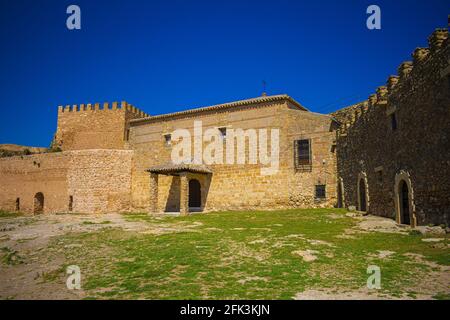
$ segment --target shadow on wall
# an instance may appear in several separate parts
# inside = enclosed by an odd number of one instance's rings
[[[204,176],[199,180],[201,184],[201,210],[203,211],[206,206],[207,202],[207,198],[209,191],[212,178],[212,176],[213,175],[209,174]]]
[[[188,191],[189,195],[188,199],[189,203],[189,207],[196,211],[200,210],[201,212],[205,209],[207,202],[207,197],[209,192],[211,181],[212,175],[197,175],[189,177],[189,189]],[[179,176],[173,176],[171,182],[167,199],[164,211],[167,212],[180,212],[180,193],[181,189]]]
[[[178,176],[173,176],[172,179],[167,200],[165,207],[165,212],[179,212],[180,210],[180,177]]]

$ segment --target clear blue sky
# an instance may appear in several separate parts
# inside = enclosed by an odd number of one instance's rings
[[[389,74],[395,74],[398,66],[402,61],[410,59],[411,52],[418,46],[427,46],[427,36],[437,27],[447,27],[447,16],[450,12],[449,0],[371,1],[313,1],[257,0],[195,1],[93,0],[49,1],[1,0],[0,5],[0,39],[1,47],[0,72],[0,92],[1,110],[0,143],[14,143],[48,147],[56,128],[57,105],[126,100],[153,115],[258,96],[262,93],[262,80],[266,80],[268,94],[287,93],[312,111],[328,113],[341,107],[364,99],[380,85],[384,84]],[[82,30],[70,32],[66,27],[66,7],[74,3],[81,7]],[[382,30],[369,31],[366,27],[366,8],[371,4],[380,5],[382,12]]]

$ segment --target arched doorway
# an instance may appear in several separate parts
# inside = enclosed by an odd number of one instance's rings
[[[409,201],[410,203],[409,196],[409,189],[407,183],[403,180],[400,181],[398,188],[399,202],[400,218],[401,224],[405,224],[410,225],[411,223],[410,212]]]
[[[360,179],[359,184],[359,211],[367,211],[367,206],[366,191],[366,187],[364,179]]]
[[[414,201],[414,191],[412,183],[410,173],[404,170],[402,170],[396,174],[395,179],[394,192],[395,214],[395,219],[397,223],[411,225],[411,227],[416,227],[418,223],[417,221],[415,204]]]
[[[37,214],[42,214],[44,211],[44,197],[43,193],[39,192],[35,194],[34,201],[34,213]]]
[[[190,181],[189,179],[189,208],[200,208],[201,206],[201,185],[199,181],[195,179],[191,179]]]

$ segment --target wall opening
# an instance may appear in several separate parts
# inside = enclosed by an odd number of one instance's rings
[[[367,206],[366,191],[366,187],[364,179],[360,179],[359,184],[359,211],[367,211]]]
[[[342,181],[340,181],[338,182],[337,191],[337,207],[339,208],[343,208],[344,204],[343,203],[343,194],[342,185]]]
[[[44,197],[43,193],[39,192],[35,194],[34,199],[34,214],[42,214],[44,211]]]
[[[397,120],[395,112],[390,115],[391,123],[391,127],[392,131],[395,131],[397,128]]]
[[[311,143],[311,139],[304,139],[300,140],[294,140],[294,164],[295,170],[303,172],[312,170],[312,160]]]
[[[172,143],[171,138],[171,134],[164,134],[164,142],[166,146],[171,146]]]
[[[15,211],[18,212],[20,211],[20,198],[16,198],[15,207]]]
[[[69,212],[72,212],[73,210],[73,196],[69,196],[69,203],[68,208]]]
[[[315,188],[315,199],[325,199],[326,197],[326,186],[324,185],[316,185]]]
[[[408,172],[402,169],[395,177],[394,193],[395,211],[395,218],[397,223],[402,224],[410,225],[413,227],[417,227],[417,218],[415,213],[416,211],[414,201],[414,192],[410,176]]]
[[[189,204],[188,204],[190,208],[200,208],[201,206],[201,186],[199,181],[195,179],[191,179],[190,181],[189,179]]]
[[[409,201],[410,203],[409,194],[409,189],[407,184],[403,179],[399,184],[398,188],[399,202],[400,216],[401,224],[405,224],[410,225],[411,223]]]

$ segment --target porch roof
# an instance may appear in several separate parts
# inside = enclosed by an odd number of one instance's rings
[[[205,174],[213,174],[212,170],[205,165],[201,164],[178,164],[168,163],[170,164],[157,165],[150,168],[145,171],[152,173],[168,175],[178,175],[183,172],[187,172]]]

